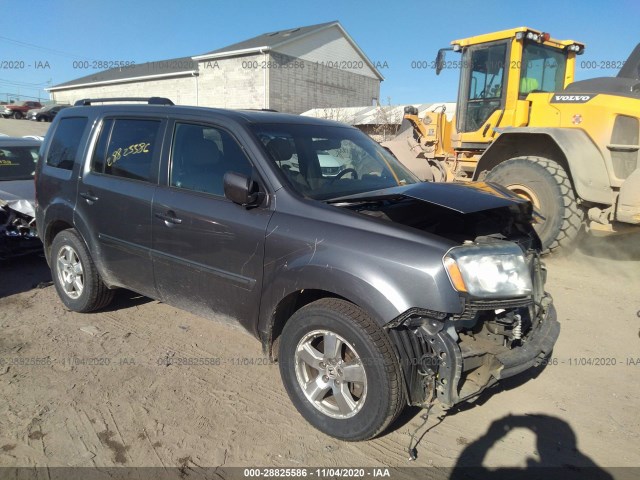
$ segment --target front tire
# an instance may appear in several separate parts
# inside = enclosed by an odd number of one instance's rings
[[[104,307],[110,303],[113,297],[113,290],[109,290],[102,280],[92,260],[89,252],[84,242],[75,231],[69,229],[61,232],[55,237],[51,247],[51,263],[52,275],[55,287],[60,298],[67,308],[76,312],[90,312]]]
[[[13,118],[17,120],[22,119],[23,116],[21,112],[17,111],[13,113]]]
[[[534,225],[542,243],[543,251],[552,252],[571,246],[576,239],[581,229],[583,223],[584,213],[578,206],[572,186],[567,174],[563,167],[556,162],[542,157],[518,157],[502,162],[488,173],[484,180],[503,185],[522,197],[531,201],[536,209],[545,217],[545,221]]]
[[[372,438],[379,434],[398,416],[405,404],[401,371],[389,337],[361,308],[341,299],[328,298],[316,301],[298,310],[286,324],[282,333],[278,358],[283,382],[293,404],[307,421],[322,432],[339,439],[349,441],[358,441]]]

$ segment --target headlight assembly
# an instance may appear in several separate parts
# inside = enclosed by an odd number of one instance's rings
[[[532,291],[532,282],[530,272],[521,249],[517,245],[506,242],[499,242],[495,244],[472,244],[451,248],[443,258],[444,265],[455,289],[475,297],[486,298],[506,298],[530,295]]]

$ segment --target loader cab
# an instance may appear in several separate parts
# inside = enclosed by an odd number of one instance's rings
[[[456,135],[452,138],[456,150],[484,151],[497,135],[496,128],[510,126],[527,126],[531,102],[526,98],[533,93],[560,91],[573,81],[576,55],[582,53],[584,46],[570,40],[560,41],[551,39],[549,34],[524,27],[453,41],[451,50],[461,54],[461,73],[456,110]],[[440,51],[438,61],[443,59]]]

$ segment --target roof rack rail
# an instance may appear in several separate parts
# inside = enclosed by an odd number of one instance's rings
[[[162,97],[112,97],[110,98],[88,98],[79,100],[74,103],[74,106],[88,106],[94,103],[121,102],[130,101],[145,102],[150,105],[175,105],[170,99]]]

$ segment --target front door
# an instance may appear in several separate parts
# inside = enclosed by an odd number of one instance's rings
[[[506,41],[467,47],[463,53],[461,79],[458,102],[456,107],[457,131],[461,133],[475,132],[481,129],[494,112],[504,109],[504,100],[506,95],[507,55],[508,46]]]
[[[153,262],[157,289],[164,301],[205,316],[220,314],[236,318],[248,327],[256,324],[262,281],[265,232],[272,211],[265,207],[247,209],[228,200],[223,193],[223,176],[228,170],[255,177],[255,172],[247,156],[234,136],[226,130],[215,125],[181,122],[174,122],[173,127],[171,154],[168,159],[169,175],[165,186],[158,187],[153,203]]]

